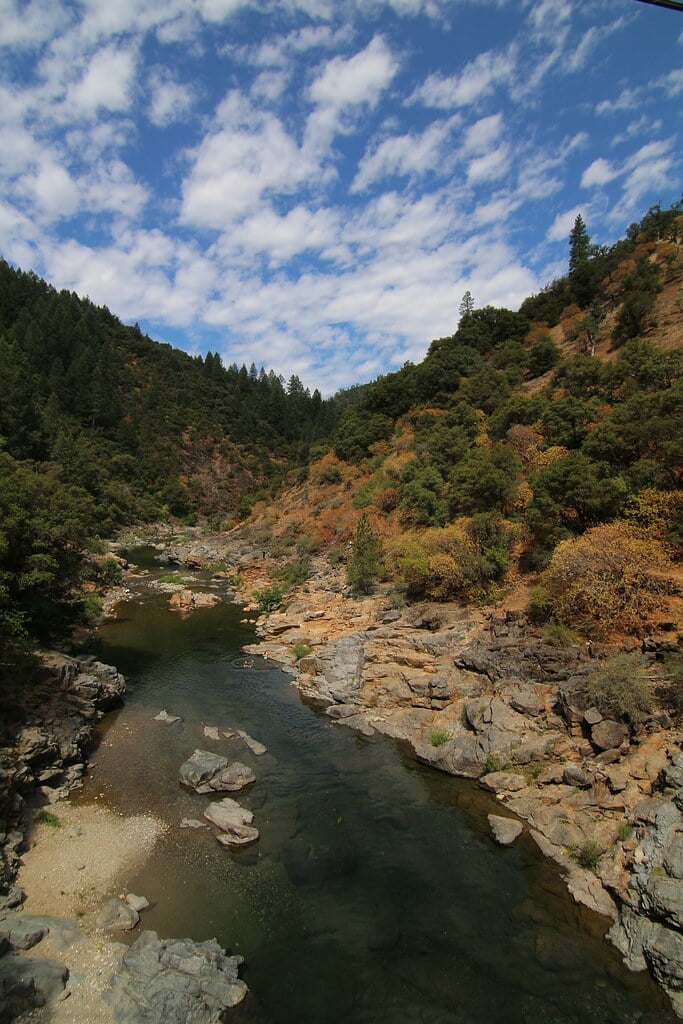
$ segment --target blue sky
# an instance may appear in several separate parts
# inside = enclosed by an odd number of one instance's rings
[[[220,351],[225,362],[265,365],[327,393],[423,357],[430,339],[454,332],[461,296],[469,288],[478,306],[490,303],[513,307],[566,269],[568,232],[580,211],[595,242],[612,242],[655,201],[667,206],[681,195],[681,117],[683,110],[683,15],[630,0],[208,0],[0,0],[0,252],[7,260],[102,304],[157,337],[193,352]]]

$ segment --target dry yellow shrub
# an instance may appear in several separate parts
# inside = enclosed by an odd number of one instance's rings
[[[564,457],[568,454],[568,449],[561,446],[552,446],[544,451],[539,452],[537,457],[533,463],[533,469],[541,469],[546,467]]]
[[[675,522],[683,506],[683,491],[664,491],[648,488],[631,498],[625,511],[625,517],[642,527],[650,529],[659,534],[664,534]]]
[[[664,575],[672,566],[661,544],[646,532],[623,521],[617,521],[591,529],[578,539],[566,540],[557,545],[542,581],[551,596],[555,617],[563,624],[600,634],[613,630],[632,630],[641,625],[647,616],[662,606],[673,585]]]

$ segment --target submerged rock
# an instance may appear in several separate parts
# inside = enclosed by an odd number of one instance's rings
[[[253,820],[253,813],[242,807],[235,801],[230,798],[225,798],[220,801],[212,803],[205,810],[204,815],[210,822],[218,827],[224,834],[217,837],[223,845],[240,846],[253,842],[259,838],[259,831],[254,827],[250,827]]]
[[[492,814],[488,814],[488,820],[495,840],[499,845],[510,846],[518,838],[522,831],[523,827],[521,823],[511,818],[507,818]]]
[[[161,710],[155,717],[154,715],[154,720],[166,724],[171,725],[177,722],[181,721],[181,717],[177,716],[170,715],[166,710]]]
[[[120,969],[112,978],[103,998],[112,1011],[116,1024],[221,1024],[225,1019],[225,1011],[241,1002],[247,993],[247,985],[238,978],[238,970],[244,958],[237,956],[229,957],[214,939],[197,944],[188,939],[174,940],[160,940],[154,931],[144,931],[123,957]]]

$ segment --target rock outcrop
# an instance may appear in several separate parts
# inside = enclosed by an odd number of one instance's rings
[[[12,885],[24,840],[25,808],[28,804],[51,804],[81,785],[86,770],[85,753],[95,726],[104,713],[119,704],[125,691],[125,679],[115,668],[90,659],[77,659],[58,653],[42,655],[33,684],[22,689],[12,710],[12,718],[4,723],[3,745],[0,749],[0,836],[2,840],[0,866],[0,906],[13,906],[18,901]]]
[[[117,1024],[220,1024],[225,1021],[226,1010],[239,1004],[247,994],[247,987],[237,974],[243,958],[238,956],[229,957],[214,939],[197,944],[188,939],[160,940],[154,931],[144,931],[123,956],[120,969],[113,977],[104,996]]]
[[[450,774],[477,779],[519,818],[525,820],[541,851],[559,864],[573,898],[614,921],[611,936],[632,969],[648,969],[667,991],[683,1017],[683,884],[681,880],[683,783],[682,737],[662,711],[648,719],[636,735],[625,721],[608,718],[592,705],[585,682],[599,652],[577,646],[555,648],[517,611],[490,615],[443,606],[417,605],[403,613],[387,613],[378,599],[350,603],[319,581],[309,581],[306,603],[295,598],[287,609],[258,620],[264,641],[245,650],[291,664],[290,648],[303,643],[312,651],[298,662],[296,684],[304,695],[325,705],[327,714],[339,724],[371,735],[376,731],[409,742],[419,760]],[[656,658],[657,645],[643,643],[643,658]],[[494,822],[502,837],[509,823]]]

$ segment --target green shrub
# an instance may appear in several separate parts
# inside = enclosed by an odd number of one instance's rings
[[[277,585],[273,585],[265,588],[258,589],[254,592],[253,596],[261,612],[268,612],[273,611],[279,607],[284,597],[285,592],[283,588]]]
[[[639,655],[623,653],[606,658],[586,679],[586,690],[591,700],[603,714],[612,715],[625,718],[634,726],[638,726],[652,709],[653,694],[652,685]]]
[[[448,731],[444,730],[431,732],[430,739],[432,746],[439,747],[447,743],[452,738],[452,734]]]
[[[188,576],[180,572],[172,572],[170,573],[163,574],[157,578],[156,582],[160,584],[164,584],[183,585]]]
[[[97,594],[86,594],[82,599],[81,603],[82,617],[84,622],[91,622],[98,618],[102,613],[103,607],[103,601]]]
[[[57,816],[45,810],[42,809],[35,812],[34,819],[36,823],[44,824],[52,828],[60,828],[62,823]]]
[[[547,643],[554,648],[565,649],[579,643],[579,638],[575,632],[562,624],[561,623],[551,622],[545,628],[543,632]]]
[[[571,850],[571,857],[582,867],[593,872],[596,871],[600,858],[605,851],[593,840],[588,840],[580,847],[576,847]]]
[[[506,762],[498,755],[489,752],[483,765],[483,773],[484,775],[505,770]]]
[[[335,566],[341,564],[344,560],[343,552],[339,546],[334,545],[328,549],[327,556],[330,565]]]
[[[304,556],[277,569],[273,573],[273,577],[284,584],[288,587],[298,586],[305,582],[309,579],[311,573],[310,562],[308,558]]]
[[[547,588],[543,586],[534,586],[530,592],[528,610],[530,618],[534,623],[539,624],[548,622],[553,612],[553,599],[551,594]]]
[[[109,557],[103,561],[99,567],[99,575],[105,585],[112,586],[120,584],[123,578],[123,571],[119,563],[113,558]]]
[[[297,643],[292,646],[292,653],[296,661],[307,656],[311,653],[311,649],[308,645],[301,643]]]
[[[632,833],[632,827],[627,821],[623,821],[619,823],[617,833],[617,837],[620,842],[624,842],[629,839]]]
[[[326,466],[319,474],[317,479],[319,484],[329,484],[331,485],[340,483],[342,480],[342,474],[337,466],[331,465],[333,466]]]

